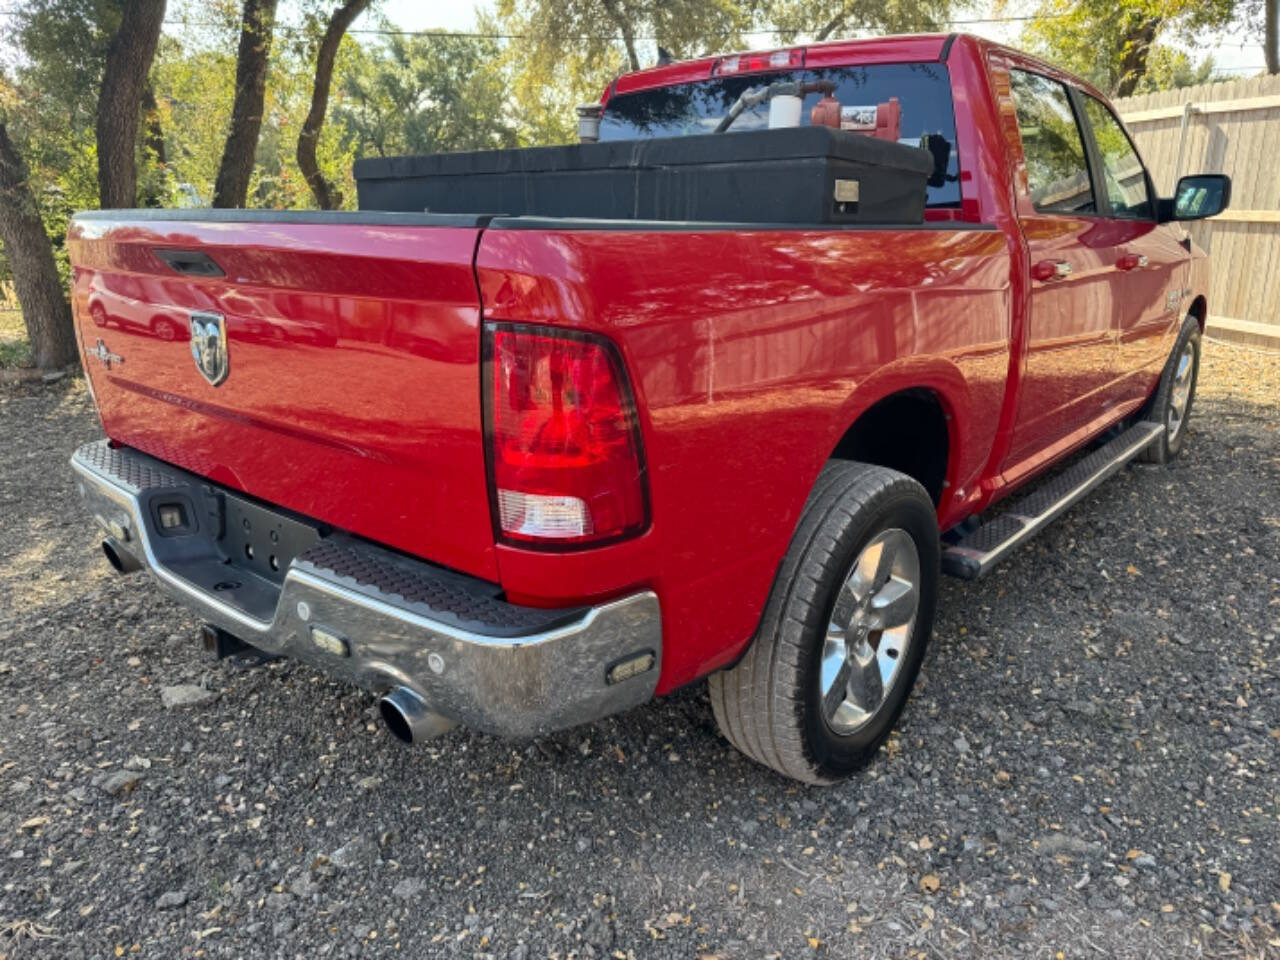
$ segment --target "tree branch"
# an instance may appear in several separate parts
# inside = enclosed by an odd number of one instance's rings
[[[606,12],[621,32],[628,57],[631,71],[637,71],[641,68],[635,45],[634,31],[631,25],[622,14],[618,6],[617,0],[601,0]]]
[[[299,134],[296,153],[297,162],[319,207],[326,210],[340,207],[343,195],[323,176],[316,159],[317,143],[326,115],[336,57],[341,41],[355,19],[369,7],[372,0],[347,0],[331,17],[318,50],[310,109]]]
[[[836,30],[841,28],[847,20],[851,12],[847,4],[843,4],[840,9],[814,36],[814,42],[821,42],[827,40]]]

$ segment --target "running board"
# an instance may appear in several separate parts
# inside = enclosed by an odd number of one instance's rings
[[[1032,537],[1071,506],[1136,457],[1164,432],[1165,424],[1141,421],[1069,468],[1038,487],[990,521],[969,533],[954,545],[944,545],[941,562],[943,572],[962,579],[975,580],[989,572],[1013,549]]]

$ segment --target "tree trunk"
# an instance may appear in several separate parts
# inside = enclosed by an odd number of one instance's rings
[[[245,207],[262,121],[265,92],[277,0],[245,0],[237,58],[236,87],[230,127],[214,188],[213,207]]]
[[[341,193],[324,178],[316,159],[316,149],[319,135],[325,119],[336,56],[343,37],[353,21],[368,8],[372,0],[348,0],[333,13],[318,50],[310,109],[299,136],[296,155],[298,164],[320,209],[328,210],[340,207],[342,200]]]
[[[607,13],[618,27],[622,35],[631,71],[637,71],[641,69],[635,45],[634,31],[632,25],[620,11],[616,0],[603,0],[603,5]]]
[[[1138,84],[1146,76],[1148,58],[1158,32],[1163,23],[1163,17],[1152,17],[1139,21],[1125,36],[1125,44],[1113,98],[1123,98],[1132,95]]]
[[[99,203],[102,208],[128,208],[136,205],[137,175],[135,153],[141,96],[155,53],[166,8],[166,0],[126,0],[121,23],[108,49],[97,108],[96,133],[98,164]]]
[[[28,181],[26,166],[10,139],[5,125],[0,122],[0,238],[13,273],[15,286],[36,365],[43,370],[53,370],[74,363],[78,357],[70,311],[56,267],[50,242],[45,230]]]
[[[1265,35],[1264,48],[1267,73],[1272,75],[1280,74],[1280,21],[1280,0],[1265,0]]]

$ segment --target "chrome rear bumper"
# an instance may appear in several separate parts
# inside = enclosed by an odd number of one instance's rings
[[[562,610],[540,610],[505,603],[496,587],[340,534],[325,535],[290,560],[278,579],[236,564],[227,548],[225,528],[209,510],[236,495],[145,455],[101,441],[80,447],[71,459],[83,500],[116,549],[128,552],[169,592],[204,619],[262,650],[304,661],[327,673],[378,693],[405,686],[446,719],[483,731],[508,736],[535,735],[583,723],[639,705],[653,697],[661,665],[660,607],[656,595],[646,590],[603,605]],[[181,535],[160,532],[158,509],[171,502],[188,503],[195,529]]]

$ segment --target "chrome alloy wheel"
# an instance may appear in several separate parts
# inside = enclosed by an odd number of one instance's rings
[[[822,715],[829,728],[838,735],[850,735],[869,723],[886,700],[900,673],[912,640],[920,598],[920,557],[914,540],[902,529],[892,528],[879,533],[857,556],[838,593],[824,640],[819,675]]]
[[[1170,390],[1167,415],[1167,424],[1168,438],[1171,443],[1178,437],[1185,421],[1194,381],[1195,369],[1195,345],[1189,340],[1184,345],[1178,359],[1173,382]]]

